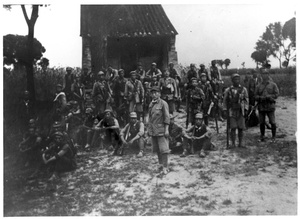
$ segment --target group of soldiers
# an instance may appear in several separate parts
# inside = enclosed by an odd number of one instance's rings
[[[275,112],[275,101],[279,93],[276,84],[270,80],[269,73],[265,69],[261,71],[262,81],[258,81],[257,72],[253,71],[253,77],[246,78],[245,86],[241,86],[240,74],[232,74],[232,85],[223,90],[223,82],[215,61],[212,61],[211,66],[208,70],[202,63],[197,73],[195,64],[191,64],[184,81],[175,69],[173,63],[169,63],[168,68],[161,72],[157,67],[156,63],[152,63],[149,71],[143,70],[141,63],[137,63],[137,69],[130,72],[130,77],[126,79],[124,69],[115,70],[111,66],[105,71],[100,71],[96,74],[90,73],[84,68],[82,74],[72,75],[72,69],[67,67],[63,84],[57,84],[53,110],[51,116],[52,126],[47,135],[42,135],[35,120],[30,118],[28,131],[20,145],[20,149],[28,161],[41,158],[41,168],[46,166],[51,167],[53,174],[51,178],[56,178],[61,171],[67,171],[76,168],[75,156],[78,150],[88,150],[99,147],[111,151],[111,155],[123,155],[126,148],[138,148],[137,158],[144,157],[145,144],[151,142],[153,152],[157,153],[159,165],[158,172],[164,174],[168,174],[168,154],[177,149],[182,149],[181,157],[185,157],[198,151],[200,157],[205,157],[209,150],[214,150],[216,146],[211,142],[212,132],[208,122],[210,117],[215,119],[218,132],[217,120],[223,120],[222,116],[227,115],[227,134],[230,135],[231,145],[227,135],[227,148],[236,147],[236,128],[238,132],[239,147],[244,148],[243,138],[246,127],[246,119],[255,114],[256,109],[258,106],[261,136],[260,140],[265,141],[265,117],[268,116],[272,131],[273,141],[276,135]],[[175,111],[179,111],[182,99],[186,100],[186,129],[175,123]],[[87,97],[90,91],[90,102]]]

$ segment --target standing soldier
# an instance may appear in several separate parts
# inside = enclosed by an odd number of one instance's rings
[[[206,74],[208,82],[209,81],[210,81],[209,75],[207,69],[206,69],[204,64],[200,64],[200,68],[198,72],[199,79],[201,75],[203,73],[205,73]]]
[[[244,148],[245,147],[243,143],[243,132],[245,129],[245,120],[244,116],[247,115],[248,105],[248,96],[247,89],[244,87],[240,85],[240,75],[238,74],[233,74],[232,77],[232,86],[231,86],[225,90],[224,98],[224,102],[223,103],[229,117],[226,118],[230,120],[230,134],[233,148],[237,146],[235,145],[236,133],[236,129],[238,129],[238,133],[239,143],[238,147]]]
[[[261,72],[262,78],[262,83],[256,87],[255,94],[255,100],[258,101],[259,118],[260,126],[260,131],[261,135],[260,140],[264,142],[265,136],[265,119],[266,115],[268,116],[270,124],[271,124],[272,136],[272,140],[274,143],[276,136],[276,132],[275,111],[275,106],[276,100],[279,94],[279,91],[277,86],[274,82],[270,81],[269,74],[269,73],[266,69]]]
[[[191,63],[190,65],[190,69],[187,73],[188,85],[187,83],[187,88],[188,90],[191,85],[192,83],[192,78],[197,78],[197,74],[195,64]]]
[[[248,86],[249,101],[249,105],[254,106],[255,104],[255,92],[256,88],[261,82],[261,78],[258,78],[257,72],[258,71],[254,70],[252,72],[252,78],[250,78]]]
[[[174,79],[176,83],[177,88],[177,92],[178,96],[176,102],[175,100],[176,104],[176,109],[178,113],[179,111],[179,110],[181,102],[181,96],[180,87],[181,79],[176,70],[174,67],[174,65],[171,61],[169,64],[169,69],[168,69],[170,73],[170,77]]]
[[[92,77],[92,73],[87,72],[90,70],[86,67],[85,68],[84,66],[83,71],[81,75],[81,82],[87,89],[91,89],[91,88],[93,84]]]
[[[191,81],[191,87],[188,91],[187,96],[187,111],[189,115],[189,119],[187,115],[187,127],[189,123],[188,119],[189,120],[191,121],[193,125],[195,120],[195,115],[200,112],[201,112],[201,106],[203,99],[204,101],[205,96],[202,89],[199,87],[198,86],[198,82],[197,78],[192,78]]]
[[[80,108],[81,112],[84,112],[85,96],[85,88],[81,81],[80,75],[77,74],[75,77],[75,81],[72,85],[71,87],[71,91],[73,95],[72,101],[73,100],[77,101]]]
[[[64,92],[68,100],[69,98],[70,100],[71,94],[71,85],[73,84],[74,80],[74,75],[72,73],[72,69],[71,67],[67,67],[66,70],[67,73],[65,74],[64,81]]]
[[[144,126],[143,122],[137,120],[137,116],[136,112],[131,112],[130,115],[130,122],[121,130],[120,134],[120,138],[122,142],[122,144],[121,149],[122,149],[127,146],[131,147],[137,147],[139,148],[139,152],[137,155],[138,158],[143,157],[144,153],[144,138],[143,140],[144,132]],[[114,153],[118,153],[118,148],[116,148],[116,152]],[[121,155],[124,153],[120,153]]]
[[[109,65],[107,71],[106,70],[106,75],[105,80],[110,84],[108,85],[112,85],[113,81],[114,81],[118,74],[118,71],[117,70],[112,68],[113,67]]]
[[[125,97],[125,86],[128,80],[124,77],[125,72],[123,71],[125,70],[121,69],[118,72],[118,76],[114,82],[113,90],[115,102],[116,107],[117,117],[120,123],[121,123],[122,119],[121,118],[125,119],[127,116],[126,112],[127,110],[127,105]],[[122,126],[126,124],[121,124]]]
[[[151,90],[152,101],[149,106],[149,113],[148,132],[149,136],[151,136],[153,151],[157,153],[158,157],[159,165],[159,171],[162,171],[162,174],[166,174],[169,172],[168,167],[168,153],[170,153],[169,145],[168,141],[169,135],[169,128],[170,120],[169,109],[168,105],[164,100],[160,99],[160,89],[157,87],[153,87]]]
[[[203,92],[205,96],[205,97],[202,103],[202,107],[204,116],[204,121],[205,125],[208,125],[208,121],[209,113],[208,115],[209,108],[213,107],[212,106],[211,104],[215,104],[213,102],[216,97],[215,96],[213,93],[212,88],[209,81],[207,81],[207,77],[206,73],[201,73],[200,77],[200,81],[199,86]]]
[[[154,75],[158,77],[158,81],[159,79],[162,75],[162,73],[157,67],[156,63],[154,61],[151,65],[151,66],[150,70],[147,71],[146,76],[147,77],[151,80],[152,79]]]
[[[222,83],[222,79],[221,74],[217,66],[216,65],[216,61],[214,60],[211,61],[212,66],[210,68],[210,75],[211,83],[214,93],[214,94],[218,95],[220,92],[220,88],[219,84]]]
[[[161,78],[159,81],[158,86],[161,90],[161,98],[167,102],[169,106],[169,111],[172,115],[175,110],[175,101],[178,97],[178,92],[176,83],[174,79],[170,77],[170,73],[167,69],[164,73],[164,78]]]
[[[92,92],[92,97],[94,101],[96,108],[96,114],[101,117],[104,115],[102,115],[104,111],[104,110],[110,108],[110,104],[111,93],[112,93],[109,85],[105,80],[104,72],[100,71],[97,75],[97,80],[94,84]]]
[[[142,66],[141,62],[138,62],[137,65],[137,69],[135,70],[136,74],[136,78],[142,82],[142,84],[145,77],[145,71],[142,67]]]
[[[140,120],[140,118],[143,114],[143,108],[144,90],[141,81],[137,80],[136,77],[136,73],[137,72],[133,71],[129,73],[131,78],[126,82],[125,87],[125,96],[127,100],[129,103],[129,112],[133,112],[136,111],[138,120]]]

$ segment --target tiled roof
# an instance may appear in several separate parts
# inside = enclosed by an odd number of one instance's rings
[[[81,36],[89,34],[91,36],[104,35],[112,37],[136,37],[151,36],[176,35],[178,34],[174,27],[170,21],[161,5],[81,5]]]

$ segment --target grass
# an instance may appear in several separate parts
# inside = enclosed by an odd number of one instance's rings
[[[237,214],[240,215],[249,215],[251,212],[248,208],[244,209],[241,208],[237,210]]]
[[[231,205],[232,203],[233,202],[229,199],[225,199],[222,203],[224,205]]]

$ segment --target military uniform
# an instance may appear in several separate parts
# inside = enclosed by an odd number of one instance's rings
[[[92,93],[92,97],[94,101],[96,108],[96,113],[99,115],[103,114],[104,110],[110,108],[111,108],[110,103],[111,94],[111,90],[109,85],[105,80],[101,81],[100,80],[95,82],[93,88]],[[100,73],[103,74],[105,73]]]
[[[156,100],[152,100],[152,101],[149,106],[149,110],[148,133],[151,137],[153,149],[153,152],[156,152],[158,156],[158,160],[162,171],[166,174],[168,172],[167,167],[168,169],[168,153],[170,152],[168,140],[165,136],[166,131],[165,128],[168,128],[170,121],[169,108],[167,103],[163,100],[158,97]],[[158,87],[154,87],[151,89],[151,93],[156,92],[156,94],[161,91]]]
[[[72,85],[71,88],[72,96],[72,100],[73,100],[77,101],[81,111],[84,111],[85,105],[85,86],[80,82],[82,81],[77,81],[79,76],[78,77],[77,75],[76,80]]]
[[[202,89],[199,87],[191,87],[188,91],[187,97],[188,105],[188,109],[186,109],[190,111],[190,121],[194,124],[195,115],[200,112],[201,112],[201,106],[202,102],[205,98],[205,96]]]
[[[175,101],[178,97],[178,92],[176,83],[174,79],[170,77],[166,78],[161,78],[158,84],[158,86],[161,90],[161,98],[167,102],[169,106],[169,111],[172,115],[175,110]]]
[[[138,114],[138,119],[140,118],[140,114],[144,113],[143,112],[143,105],[144,93],[144,89],[142,85],[141,81],[137,80],[133,81],[134,80],[130,79],[126,82],[125,87],[125,96],[127,99],[129,103],[129,112],[134,112],[135,110]]]
[[[53,101],[54,103],[54,108],[53,121],[61,121],[63,116],[64,116],[67,111],[67,101],[66,96],[64,92],[57,92]],[[62,87],[59,83],[57,86],[58,87]]]
[[[185,131],[183,141],[183,147],[184,151],[183,156],[188,154],[186,153],[188,152],[193,153],[197,151],[199,151],[199,155],[203,155],[202,150],[205,151],[207,151],[211,149],[211,134],[212,136],[210,129],[204,123],[200,126],[198,126],[194,125]],[[196,139],[194,140],[186,138],[186,137],[189,133],[193,137],[199,137],[203,136],[203,138],[201,139]]]
[[[208,116],[209,118],[208,112],[210,105],[213,101],[214,100],[214,96],[212,88],[208,80],[207,82],[203,83],[204,82],[200,82],[198,86],[200,87],[203,92],[205,96],[202,102],[202,109],[204,116],[204,122],[207,126],[208,124]]]
[[[139,152],[138,157],[142,157],[143,156],[144,146],[144,138],[143,140],[144,132],[144,126],[143,122],[139,121],[134,122],[136,123],[129,123],[121,130],[120,135],[121,139],[124,140],[123,144],[123,146],[126,141],[126,144],[133,140],[132,144],[130,146],[134,147],[138,147],[140,151]],[[130,113],[130,118],[137,118],[137,116],[135,112],[131,112],[133,113]]]
[[[247,89],[239,84],[238,86],[231,86],[225,90],[223,104],[225,109],[229,109],[228,115],[229,115],[230,123],[231,134],[232,146],[235,147],[235,143],[236,129],[238,129],[239,141],[239,147],[244,147],[242,143],[243,135],[243,130],[245,130],[246,129],[245,124],[245,118],[243,118],[247,115],[247,111],[249,108],[249,103]],[[232,80],[236,77],[241,77],[237,74],[232,75]]]
[[[258,105],[259,117],[261,136],[261,140],[264,140],[265,130],[265,117],[268,116],[270,124],[271,124],[272,134],[273,139],[275,139],[276,133],[275,111],[275,108],[276,100],[279,95],[279,90],[277,86],[273,81],[267,80],[268,81],[263,81],[261,84],[256,87],[255,94],[255,100],[258,101]]]
[[[222,80],[220,72],[217,66],[213,65],[210,68],[210,74],[211,84],[214,94],[220,94],[221,92],[220,86],[219,82]]]
[[[146,72],[146,78],[147,76],[150,80],[154,77],[152,76],[157,76],[158,78],[158,79],[162,76],[162,72],[157,68],[156,67],[156,63],[152,63],[152,65],[151,69]]]

